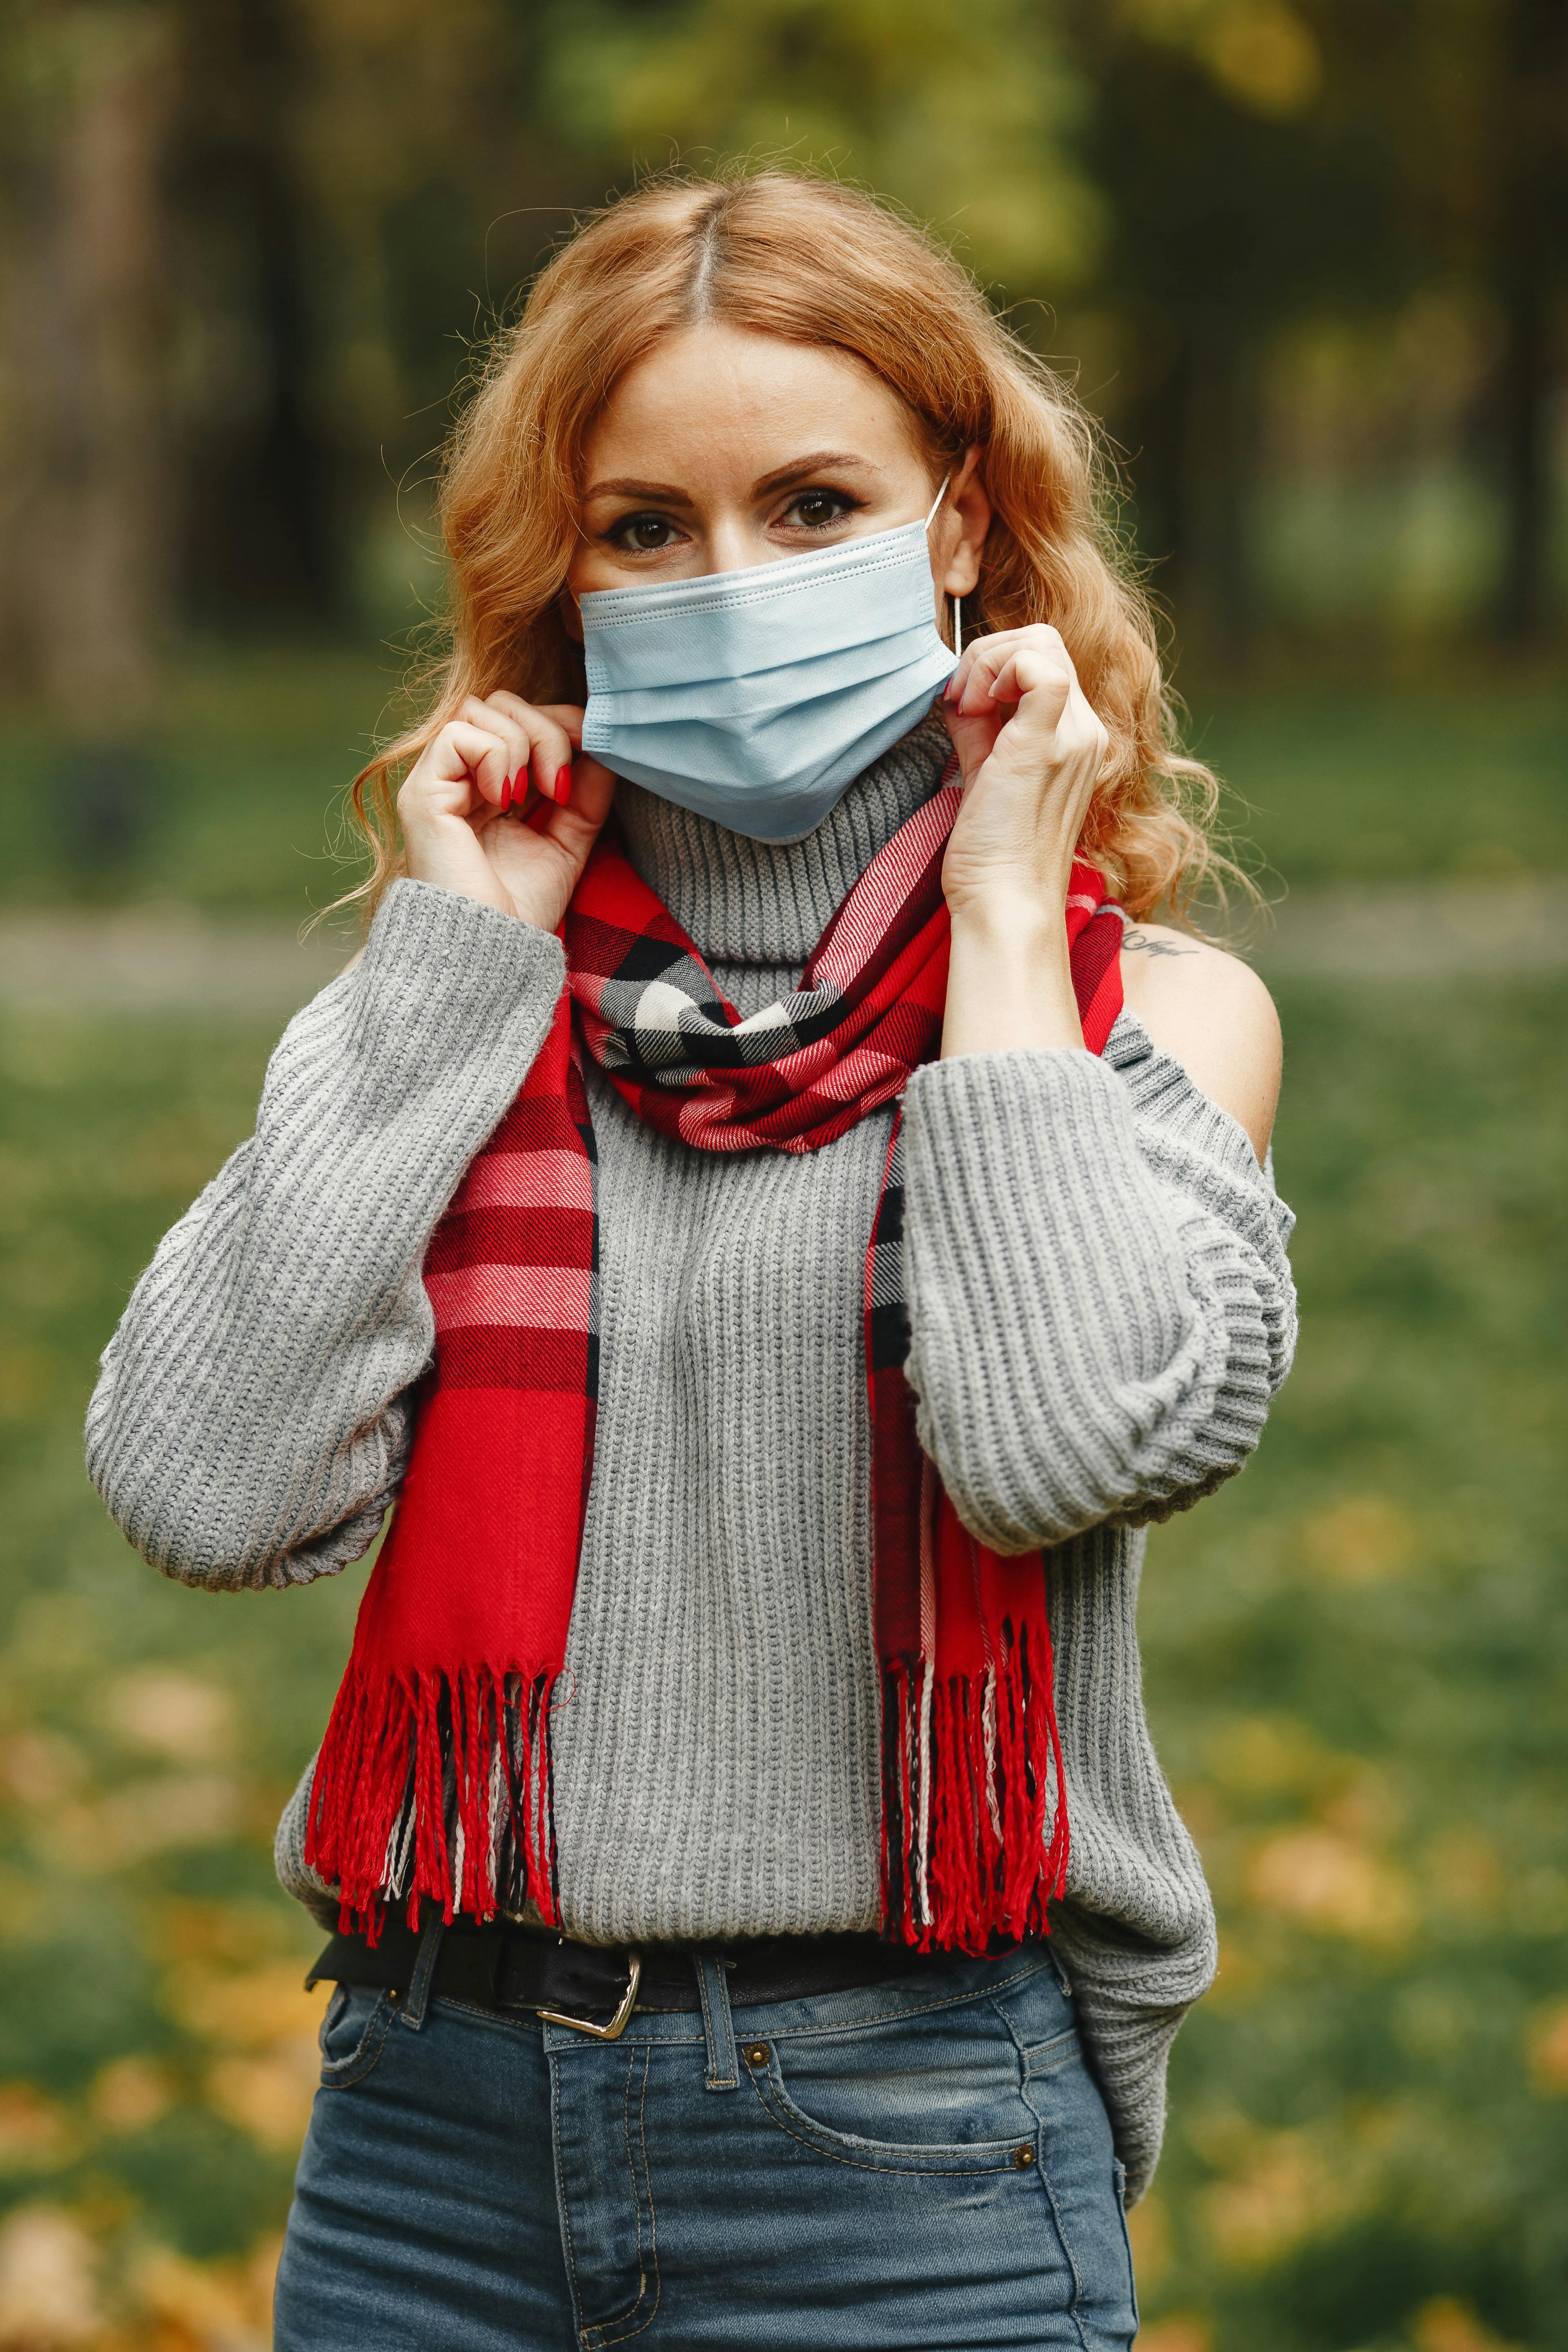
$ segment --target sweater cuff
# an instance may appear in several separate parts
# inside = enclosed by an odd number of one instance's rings
[[[1056,1163],[1069,1156],[1104,1183],[1107,1146],[1114,1155],[1135,1153],[1135,1119],[1125,1087],[1102,1060],[1081,1048],[1020,1048],[954,1056],[924,1065],[912,1075],[906,1095],[907,1150],[962,1173],[972,1194],[982,1188],[1013,1200],[1037,1185],[1042,1172],[1042,1148]],[[1012,1147],[998,1156],[997,1145]]]
[[[444,997],[461,997],[471,1006],[524,991],[531,995],[553,980],[557,994],[564,980],[564,954],[557,936],[467,896],[405,877],[393,883],[374,919],[363,961],[382,977],[405,975],[427,986],[438,973]]]
[[[351,976],[360,981],[363,1044],[381,1055],[400,1047],[424,1061],[468,1061],[519,1031],[530,1038],[530,1059],[565,983],[565,957],[559,939],[494,908],[432,885],[400,877],[392,887],[374,918],[363,961]]]

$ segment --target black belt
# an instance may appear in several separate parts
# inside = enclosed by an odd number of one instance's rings
[[[609,2039],[619,2033],[635,2010],[695,2011],[701,2007],[693,1948],[666,1944],[607,1948],[558,1937],[548,1930],[502,1924],[481,1926],[459,1918],[443,1932],[427,1991],[502,2012],[531,2011]],[[927,1956],[866,1933],[751,1939],[719,1950],[732,2005],[790,2000],[898,1979],[949,1956]],[[385,1989],[404,1997],[410,1988],[422,1939],[403,1922],[388,1916],[374,1947],[362,1934],[335,1934],[315,1963],[306,1987],[322,1979]],[[592,2011],[611,2011],[607,2023],[589,2021]]]

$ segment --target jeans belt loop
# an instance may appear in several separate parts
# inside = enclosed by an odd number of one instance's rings
[[[437,1960],[445,1930],[445,1923],[440,1907],[431,1905],[423,1928],[406,1997],[399,2011],[404,2023],[416,2032],[423,2030]]]
[[[706,2053],[705,2088],[710,2092],[734,2091],[738,2086],[737,2053],[725,1965],[721,1958],[712,1953],[692,1952],[703,2020]]]

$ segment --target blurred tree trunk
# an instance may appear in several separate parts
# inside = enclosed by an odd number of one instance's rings
[[[33,30],[48,65],[49,114],[21,166],[16,194],[24,234],[10,280],[5,357],[16,411],[11,462],[26,469],[11,488],[12,649],[27,674],[79,725],[133,722],[149,693],[158,643],[170,614],[172,522],[166,467],[160,164],[173,93],[168,25],[160,12],[142,7],[59,6],[36,20]]]
[[[1510,642],[1526,643],[1542,636],[1548,624],[1554,488],[1551,429],[1556,386],[1555,299],[1563,265],[1562,239],[1568,226],[1563,146],[1568,138],[1568,0],[1510,0],[1502,34],[1509,52],[1496,153],[1500,183],[1494,273],[1507,328],[1499,403],[1507,521],[1498,614],[1500,633]]]
[[[1174,394],[1179,422],[1173,497],[1174,552],[1172,592],[1179,599],[1193,647],[1223,668],[1244,666],[1256,638],[1256,609],[1250,551],[1250,513],[1257,476],[1256,373],[1247,336],[1239,321],[1223,311],[1194,309],[1183,322]]]
[[[180,131],[179,202],[194,237],[213,240],[224,310],[231,323],[245,320],[257,378],[248,398],[218,404],[203,417],[187,453],[186,590],[195,612],[246,625],[330,618],[336,602],[331,457],[316,415],[322,358],[311,302],[305,195],[294,154],[294,120],[305,71],[289,11],[277,0],[185,0],[185,103]]]
[[[1243,668],[1257,645],[1258,625],[1251,520],[1258,441],[1258,373],[1250,338],[1243,323],[1223,310],[1194,304],[1160,336],[1164,360],[1121,425],[1131,437],[1131,471],[1136,483],[1140,544],[1155,566],[1153,583],[1160,599],[1177,616],[1183,646],[1193,658],[1223,669]]]

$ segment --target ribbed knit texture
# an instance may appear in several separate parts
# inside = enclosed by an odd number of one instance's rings
[[[268,1066],[255,1137],[238,1150],[160,1245],[106,1354],[87,1423],[89,1470],[126,1536],[150,1563],[185,1582],[224,1590],[306,1582],[363,1555],[403,1472],[411,1425],[406,1391],[430,1353],[435,1322],[419,1272],[428,1234],[475,1151],[497,1123],[541,1044],[565,972],[558,941],[472,901],[405,882],[387,900],[360,965],[330,985],[290,1023]]]
[[[861,1270],[891,1121],[884,1111],[817,1154],[705,1155],[653,1133],[591,1073],[601,1168],[603,1363],[598,1447],[567,1654],[574,1685],[552,1723],[563,1912],[572,1933],[608,1940],[821,1931],[878,1923],[878,1676],[872,1638]],[[1135,2190],[1152,2173],[1163,2125],[1165,2054],[1182,2012],[1213,1975],[1214,1922],[1198,1861],[1159,1773],[1143,1719],[1134,1620],[1142,1522],[1183,1507],[1242,1465],[1289,1360],[1293,1326],[1284,1212],[1240,1130],[1124,1015],[1102,1061],[1072,1052],[1005,1053],[928,1066],[907,1094],[907,1270],[921,1433],[965,1523],[999,1550],[1047,1547],[1073,1851],[1058,1929],[1089,2048]],[[469,1159],[522,1080],[563,980],[556,942],[468,901],[401,882],[378,914],[368,955],[292,1023],[270,1066],[258,1129],[162,1245],[106,1355],[88,1427],[91,1473],[132,1541],[166,1573],[208,1586],[288,1584],[336,1570],[365,1549],[403,1474],[410,1386],[429,1356],[432,1321],[418,1275],[425,1243]],[[763,846],[623,786],[628,850],[746,1013],[788,991],[831,912],[881,844],[936,785],[947,746],[939,725],[906,738],[804,843]],[[331,1918],[300,1859],[306,1778],[279,1832],[283,1882]]]
[[[744,1015],[778,996],[781,966],[794,981],[842,898],[900,825],[934,793],[952,751],[942,719],[933,715],[915,729],[860,778],[820,826],[799,841],[783,845],[755,843],[631,783],[618,786],[616,809],[630,861],[701,950],[720,980],[731,966],[763,974],[756,1005],[731,999]],[[759,983],[737,975],[742,993],[752,993]]]

